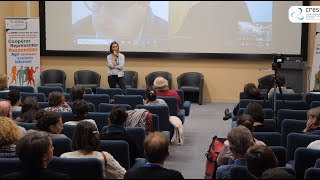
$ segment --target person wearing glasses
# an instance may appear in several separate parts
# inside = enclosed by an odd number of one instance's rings
[[[160,39],[167,36],[168,30],[168,22],[153,14],[149,1],[100,1],[102,2],[94,1],[84,1],[84,3],[91,14],[73,24],[73,31],[74,35],[81,37],[102,39],[106,39],[110,42],[117,40],[122,43],[130,45],[138,45],[144,47],[145,44],[151,42],[150,40]]]

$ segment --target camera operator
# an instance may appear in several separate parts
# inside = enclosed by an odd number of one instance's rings
[[[277,75],[276,79],[278,83],[278,85],[281,87],[277,88],[276,89],[276,93],[279,93],[279,88],[281,88],[282,92],[282,94],[291,94],[295,92],[291,89],[287,88],[287,85],[286,80],[284,76],[280,74],[281,75]],[[268,94],[268,98],[271,99],[273,97],[274,89],[273,87],[272,90],[271,88]]]

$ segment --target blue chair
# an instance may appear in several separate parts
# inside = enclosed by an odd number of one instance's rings
[[[253,179],[251,175],[250,175],[248,170],[246,166],[236,165],[234,165],[234,166],[230,168],[229,173],[229,179]]]
[[[72,97],[71,99],[70,93],[63,93],[65,97],[65,101],[68,102],[73,102]]]
[[[23,169],[23,165],[19,158],[0,158],[0,177],[6,174],[12,173],[15,172],[22,171]]]
[[[26,130],[35,129],[36,129],[36,123],[32,123],[20,122],[16,122],[17,125],[22,127],[26,129]]]
[[[63,137],[53,137],[51,138],[53,145],[54,149],[53,154],[55,156],[59,156],[64,153],[69,152],[73,151],[72,150],[72,146],[71,143],[72,145],[71,139]]]
[[[63,123],[64,123],[68,121],[73,121],[74,119],[74,114],[71,112],[58,112],[61,114]]]
[[[320,177],[320,168],[317,168],[312,167],[308,168],[305,172],[304,177],[304,179],[319,179]]]
[[[298,133],[290,133],[287,137],[287,161],[293,160],[295,155],[295,151],[300,147],[306,147],[312,142],[320,139],[320,135],[309,135]],[[316,158],[313,163],[314,166],[314,164],[316,160]]]
[[[45,102],[47,101],[46,98],[45,94],[41,93],[30,93],[22,92],[20,93],[21,97],[21,101],[23,102],[24,101],[26,97],[31,96],[35,97],[36,98],[38,102]]]
[[[268,108],[272,109],[272,106],[270,101],[268,100],[267,99],[264,103],[264,100],[260,100],[246,99],[240,99],[239,104],[239,108],[246,108],[246,107],[249,103],[253,103],[253,102],[257,103],[261,105],[263,109]]]
[[[184,109],[185,111],[185,116],[189,116],[190,113],[191,103],[190,101],[185,101],[184,98],[184,91],[181,89],[177,89],[179,90],[176,90],[180,97],[180,102],[181,100],[180,104],[180,108]]]
[[[277,116],[277,128],[278,132],[281,132],[281,124],[284,119],[294,119],[303,120],[307,120],[307,110],[294,110],[286,109],[282,109],[278,111]]]
[[[306,94],[305,97],[306,104],[307,104],[308,106],[308,108],[309,106],[311,110],[310,104],[311,106],[311,102],[314,101],[320,101],[320,94],[316,93],[314,93],[310,92]]]
[[[100,140],[100,150],[102,151],[106,151],[111,154],[114,158],[114,159],[118,161],[121,166],[127,170],[130,169],[129,148],[129,146],[127,142],[122,140]]]
[[[38,89],[38,93],[42,93],[47,97],[49,97],[49,94],[56,91],[56,92],[60,92],[63,93],[64,91],[62,87],[55,87],[43,86],[39,86]]]
[[[48,169],[58,172],[64,173],[69,175],[71,179],[103,179],[103,174],[105,173],[103,170],[103,165],[99,159],[95,158],[69,158],[53,157],[53,159],[48,165]]]
[[[155,114],[152,114],[152,126],[154,127],[152,127],[154,131],[160,131],[159,126],[159,116]]]
[[[240,92],[239,99],[248,99],[244,92]],[[260,92],[260,96],[263,100],[266,94],[266,92]]]
[[[100,103],[99,106],[99,112],[111,112],[112,108],[118,106],[120,106],[126,109],[127,110],[132,110],[131,106],[128,104],[112,104],[104,103]]]
[[[72,139],[73,137],[73,136],[76,126],[74,125],[63,124],[63,129],[61,133],[62,134],[66,135],[68,138]]]
[[[105,94],[85,94],[84,96],[84,100],[86,100],[86,101],[94,104],[96,110],[100,109],[99,108],[99,104],[102,103],[108,103],[110,102],[110,98],[109,95]]]
[[[270,108],[266,108],[264,109],[263,110],[264,114],[264,118],[267,119],[272,119],[273,117],[273,110]],[[237,117],[239,117],[244,113],[245,109],[246,108],[239,108],[238,110]]]
[[[298,100],[288,100],[284,101],[284,104],[282,100],[277,100],[276,103],[276,114],[280,109],[284,109],[301,110],[308,110],[309,108],[306,103],[306,102]]]
[[[135,109],[137,105],[141,104],[141,105],[145,104],[143,102],[143,97],[139,95],[114,95],[114,103],[117,104],[129,104],[133,110],[134,109]]]
[[[282,145],[283,147],[287,147],[287,138],[288,134],[293,132],[297,133],[301,133],[306,126],[306,120],[300,120],[290,119],[286,119],[282,122],[281,127],[281,139]]]
[[[0,99],[5,99],[7,97],[8,93],[9,92],[0,92]]]
[[[296,173],[296,177],[297,179],[301,179],[304,178],[305,172],[308,168],[313,167],[317,159],[320,158],[320,150],[309,149],[304,147],[300,147],[296,149],[294,156],[295,163],[294,164],[294,168]]]
[[[269,146],[269,147],[273,152],[277,158],[279,165],[279,167],[285,167],[286,165],[286,161],[287,163],[286,158],[287,152],[286,148],[285,148],[281,146]]]
[[[286,102],[286,100],[289,101],[293,101],[291,100],[298,101],[302,101],[302,95],[300,93],[284,94],[283,92],[282,96],[283,94],[283,98]],[[280,100],[282,101],[281,95],[280,93],[276,93],[276,100]],[[273,95],[270,100],[273,104],[273,97],[274,99]]]
[[[127,88],[126,91],[126,95],[140,95],[144,98],[142,99],[146,99],[146,90],[144,89],[131,88]]]
[[[43,109],[47,107],[50,107],[49,102],[38,102],[38,105],[40,109]]]
[[[91,119],[95,120],[96,123],[98,128],[99,132],[102,132],[102,129],[103,127],[108,125],[108,119],[110,115],[110,113],[93,112],[89,112],[87,115],[87,119]]]
[[[47,69],[49,70],[42,71],[40,75],[41,85],[42,86],[59,87],[63,87],[61,88],[65,89],[66,79],[66,74],[63,70],[55,69]]]
[[[123,95],[123,92],[121,88],[97,88],[96,90],[96,94],[105,94],[109,95],[110,99],[113,99],[114,95]]]
[[[268,146],[281,146],[281,134],[277,132],[253,132],[253,137],[258,140],[262,141]]]
[[[182,122],[183,123],[184,123],[185,117],[185,110],[180,108],[178,113],[177,110],[178,106],[177,102],[177,98],[172,96],[159,96],[156,98],[162,99],[166,102],[169,108],[170,116],[177,116]]]
[[[315,108],[320,106],[320,101],[312,101],[310,105],[310,109]]]
[[[95,112],[95,105],[93,103],[89,102],[87,102],[89,106],[89,112]],[[67,102],[67,103],[72,109],[73,103],[73,102]]]
[[[33,87],[34,86],[9,86],[10,91],[11,90],[14,89],[20,91],[18,92],[23,92],[34,93],[35,91]]]
[[[21,111],[12,111],[12,118],[13,120],[20,116],[21,115]]]

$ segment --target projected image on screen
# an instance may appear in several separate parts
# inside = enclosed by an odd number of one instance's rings
[[[300,55],[301,50],[302,24],[289,22],[288,11],[291,6],[301,6],[303,1],[186,1],[60,1],[45,1],[45,38],[46,50],[79,51],[98,51],[105,52],[112,41],[118,41],[122,51],[131,52],[154,52],[177,53],[210,53],[233,54],[271,54],[275,53]]]
[[[159,42],[168,37],[168,2],[133,1],[85,1],[81,2],[72,2],[72,23],[74,38],[74,43],[77,45],[84,45],[88,44],[97,45],[108,45],[113,41],[117,41],[124,45],[145,47],[146,46],[157,46]]]

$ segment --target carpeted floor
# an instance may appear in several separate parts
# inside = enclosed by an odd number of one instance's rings
[[[224,112],[225,108],[229,108],[230,111],[232,111],[235,104],[231,103],[208,103],[201,105],[192,102],[190,115],[186,117],[186,120],[184,126],[184,145],[176,145],[171,143],[170,154],[164,166],[170,169],[174,169],[180,171],[185,179],[203,179],[204,175],[206,159],[205,154],[210,144],[212,138],[215,134],[219,137],[226,137],[231,128],[231,118],[227,121],[223,121],[222,118],[224,116]]]

